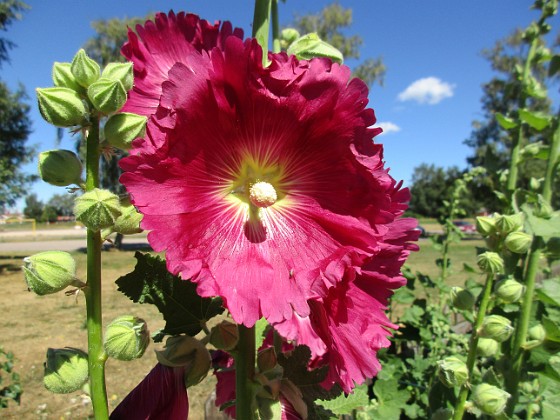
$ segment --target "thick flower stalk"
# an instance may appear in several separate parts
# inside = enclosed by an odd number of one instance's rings
[[[268,53],[269,66],[263,68],[262,49],[254,39],[242,40],[242,33],[228,23],[211,25],[193,15],[158,14],[154,21],[137,27],[138,36],[131,32],[122,53],[134,63],[135,84],[124,110],[148,117],[146,137],[135,142],[130,156],[120,161],[125,173],[120,179],[132,196],[132,202],[144,216],[141,227],[150,231],[148,239],[155,251],[165,251],[168,269],[197,284],[202,297],[220,296],[235,321],[249,328],[264,316],[284,338],[309,346],[317,363],[331,366],[325,387],[338,383],[348,392],[380,369],[375,351],[389,345],[387,328],[394,327],[383,312],[390,294],[405,282],[399,270],[417,238],[414,219],[400,219],[410,193],[390,177],[383,163],[383,147],[372,140],[382,129],[372,127],[376,121],[374,111],[368,107],[368,89],[362,81],[350,78],[350,68],[319,58],[304,62],[283,53]]]

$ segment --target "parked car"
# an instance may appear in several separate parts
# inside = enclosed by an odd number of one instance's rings
[[[462,232],[468,234],[473,234],[477,233],[477,230],[475,225],[469,222],[461,220],[456,220],[452,223]]]

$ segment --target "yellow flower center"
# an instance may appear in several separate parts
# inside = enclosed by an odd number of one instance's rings
[[[262,181],[254,183],[250,188],[249,195],[250,202],[257,207],[261,208],[265,208],[270,206],[274,204],[278,199],[277,194],[275,188],[271,184],[267,182]]]

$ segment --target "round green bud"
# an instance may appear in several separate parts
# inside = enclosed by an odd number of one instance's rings
[[[472,399],[476,406],[485,414],[491,416],[497,416],[504,412],[507,402],[511,395],[495,386],[486,383],[482,383],[475,388],[472,394]]]
[[[484,272],[488,274],[498,274],[504,271],[504,262],[502,258],[499,254],[495,252],[491,252],[487,251],[477,256],[477,263],[480,269]]]
[[[78,84],[73,75],[71,71],[71,63],[61,62],[55,62],[53,66],[52,75],[53,82],[55,86],[68,88],[74,91],[79,92],[83,91],[83,87]]]
[[[533,236],[524,232],[518,231],[509,234],[506,238],[504,243],[508,250],[514,253],[521,254],[525,254],[529,249],[533,240]]]
[[[226,320],[224,320],[212,328],[210,336],[210,343],[218,349],[228,351],[234,349],[237,345],[239,338],[238,325]]]
[[[550,203],[543,199],[542,196],[539,196],[537,205],[535,206],[534,215],[542,218],[547,219],[551,218],[554,213],[554,210]]]
[[[464,289],[460,287],[454,287],[451,289],[451,293],[452,305],[456,308],[462,310],[469,310],[473,307],[475,302],[475,298],[473,294],[468,290]]]
[[[524,219],[522,213],[518,213],[513,215],[499,215],[496,219],[495,225],[498,232],[505,235],[518,230],[523,226]]]
[[[75,204],[74,212],[77,220],[81,222],[89,229],[96,231],[113,226],[116,220],[121,214],[119,197],[110,191],[94,188],[76,199]]]
[[[510,320],[502,316],[498,315],[489,315],[484,319],[481,327],[479,331],[480,337],[491,338],[499,342],[503,342],[507,340],[512,334],[514,329],[511,324]]]
[[[258,352],[257,357],[257,365],[259,369],[259,372],[266,372],[271,370],[275,368],[277,364],[277,356],[274,347],[268,347]]]
[[[125,199],[121,199],[120,204],[121,214],[115,221],[114,225],[112,229],[115,232],[120,233],[124,235],[128,235],[142,232],[140,225],[143,215],[137,211],[135,207],[131,203],[128,195]]]
[[[286,28],[281,31],[280,41],[281,47],[281,48],[285,50],[296,40],[300,37],[300,33],[294,28]]]
[[[125,103],[127,98],[127,93],[123,85],[120,81],[105,78],[101,78],[90,85],[87,92],[88,97],[95,108],[99,111],[105,114],[115,113],[121,109]]]
[[[85,88],[87,88],[93,83],[99,79],[100,75],[100,67],[95,61],[88,57],[84,49],[80,49],[73,59],[71,65],[71,71],[77,83]]]
[[[468,378],[468,368],[464,362],[456,357],[451,356],[437,362],[438,366],[438,376],[441,382],[446,386],[450,388],[461,386],[467,382]]]
[[[74,259],[69,253],[61,251],[45,251],[25,258],[23,268],[25,279],[30,290],[39,295],[51,294],[62,290],[74,282],[76,274],[76,264]]]
[[[52,185],[63,187],[75,184],[79,185],[82,181],[82,163],[78,157],[74,152],[67,150],[59,149],[42,152],[39,155],[38,171],[42,180]]]
[[[534,340],[539,342],[540,343],[544,342],[546,338],[546,332],[542,324],[537,324],[529,329],[528,331],[528,335],[530,339],[530,340]]]
[[[131,149],[133,140],[144,137],[147,119],[145,116],[129,113],[119,113],[110,117],[104,128],[105,139],[113,146],[125,150]]]
[[[489,338],[479,337],[477,344],[477,354],[483,357],[491,357],[495,356],[498,352],[500,347],[498,342],[496,340]]]
[[[81,125],[87,123],[88,112],[81,98],[74,90],[63,87],[54,87],[50,88],[36,88],[39,109],[42,116],[47,122],[58,127],[67,127]]]
[[[47,352],[47,358],[44,367],[44,377],[43,381],[46,388],[53,393],[64,394],[73,392],[79,390],[88,381],[88,354],[78,349],[66,347],[62,349],[55,349],[49,348]]]
[[[506,303],[513,303],[519,301],[523,295],[525,288],[522,284],[511,278],[507,278],[498,282],[495,288],[495,293],[498,298],[502,301]]]
[[[129,315],[125,315],[114,319],[106,328],[104,339],[104,347],[107,354],[112,358],[123,361],[130,361],[142,357],[149,343],[150,339],[146,322],[139,318]]]
[[[480,216],[476,218],[476,224],[477,230],[481,235],[486,236],[491,235],[495,230],[495,221],[496,221],[495,217],[487,216]]]
[[[132,63],[109,63],[104,69],[101,76],[103,78],[120,81],[127,92],[133,88],[133,67]]]

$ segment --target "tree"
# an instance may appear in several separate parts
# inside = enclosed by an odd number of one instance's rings
[[[25,217],[37,220],[41,220],[42,215],[44,206],[43,202],[39,200],[36,194],[32,194],[27,196],[25,200],[25,204],[24,213]]]
[[[346,36],[341,30],[350,26],[352,22],[352,11],[350,8],[346,9],[337,3],[334,3],[322,9],[319,13],[302,16],[296,16],[293,26],[302,34],[314,32],[323,40],[329,43],[341,51],[345,59],[360,59],[360,54],[359,49],[364,40],[358,35]],[[381,58],[369,58],[353,69],[353,75],[360,78],[370,87],[375,83],[382,85],[386,69]]]
[[[31,130],[31,122],[28,115],[30,108],[28,104],[23,101],[27,98],[21,85],[16,92],[11,92],[5,83],[0,80],[0,211],[4,210],[6,206],[12,206],[18,198],[24,195],[28,185],[37,177],[22,173],[21,166],[29,161],[29,157],[32,152],[24,145]],[[28,7],[23,2],[15,0],[6,0],[0,3],[0,30],[5,32],[14,19],[19,19],[19,11]],[[9,59],[8,52],[14,45],[7,39],[0,36],[0,66]]]
[[[56,194],[51,197],[47,203],[47,205],[55,210],[57,216],[72,216],[74,207],[75,200],[75,196],[71,194]]]

